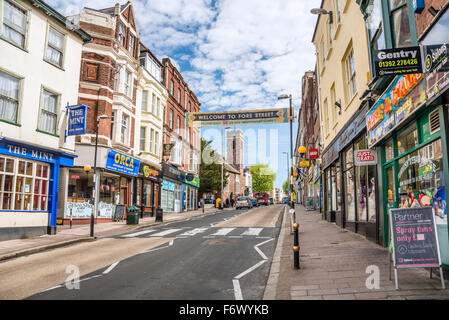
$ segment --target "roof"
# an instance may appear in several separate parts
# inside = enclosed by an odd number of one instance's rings
[[[318,17],[315,27],[312,39],[312,44],[314,41],[317,30],[321,15],[318,15]],[[322,0],[320,7],[321,8],[323,8],[324,0]]]
[[[46,3],[44,1],[38,0],[28,0],[29,2],[37,8],[41,9],[45,14],[52,17],[58,21],[62,24],[66,26],[67,29],[72,31],[82,38],[82,39],[84,43],[88,43],[92,41],[93,40],[91,36],[83,30],[80,28],[69,28],[68,26],[70,22],[67,19],[67,18],[51,7]]]

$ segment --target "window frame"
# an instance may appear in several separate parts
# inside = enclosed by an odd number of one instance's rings
[[[120,138],[120,142],[125,145],[128,145],[129,143],[129,130],[130,120],[130,116],[124,113],[122,113],[121,126],[120,125],[121,132],[120,130],[121,135]],[[124,127],[125,129],[125,134],[123,131]],[[125,123],[126,121],[126,125]]]
[[[30,18],[30,10],[13,0],[4,0],[0,2],[0,39],[1,39],[23,50],[27,51],[28,47],[28,41]],[[25,27],[24,34],[4,22],[4,6],[7,1],[11,6],[15,7],[19,10],[23,11],[26,19],[25,23],[26,23]],[[9,28],[13,29],[16,32],[23,35],[23,46],[18,44],[4,35],[4,29],[3,25],[5,25]]]
[[[14,78],[19,81],[18,82],[18,89],[17,100],[16,117],[15,121],[14,121],[7,119],[0,118],[0,122],[5,122],[10,124],[19,125],[21,117],[20,118],[21,112],[22,103],[23,91],[23,81],[24,77],[21,76],[10,72],[0,68],[0,73],[3,73],[8,76]],[[5,96],[7,100],[8,99],[12,99],[9,97]]]
[[[140,137],[139,142],[140,152],[146,152],[146,134],[147,128],[141,126],[140,129]]]
[[[65,55],[66,47],[67,33],[63,32],[62,31],[61,29],[50,23],[48,23],[47,26],[46,41],[44,53],[44,61],[45,61],[58,68],[59,68],[63,69],[65,64]],[[62,48],[60,49],[50,45],[49,40],[50,30],[52,29],[57,33],[61,34],[63,36],[62,43]],[[59,52],[61,54],[60,63],[61,64],[58,64],[51,60],[47,57],[49,47],[54,50]]]
[[[38,120],[37,129],[45,133],[49,133],[54,135],[58,135],[59,133],[59,128],[58,123],[60,118],[59,116],[60,110],[61,94],[42,85],[41,90],[40,105],[39,109]],[[53,113],[51,112],[43,109],[44,103],[44,96],[45,92],[52,94],[52,95],[56,96],[56,100],[55,113],[53,114],[55,117],[55,131],[53,132],[45,129],[41,127],[42,115],[44,113]]]
[[[352,44],[347,52],[349,52],[346,54],[344,59],[345,71],[344,73],[346,78],[345,81],[347,100],[347,104],[356,96],[358,91],[357,84],[356,72],[355,61],[354,50],[352,46]],[[352,83],[352,88],[353,92],[349,91]],[[353,66],[353,71],[352,73],[351,67]],[[351,62],[352,59],[352,64]]]

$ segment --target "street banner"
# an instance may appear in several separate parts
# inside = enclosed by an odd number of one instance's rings
[[[392,253],[395,272],[395,277],[396,289],[398,289],[397,269],[404,268],[440,268],[440,274],[443,290],[445,287],[441,264],[441,258],[433,210],[431,206],[418,207],[394,209],[390,209],[389,215],[390,217],[390,237],[391,237],[393,253]]]
[[[87,109],[90,107],[83,105],[77,105],[79,106],[68,107],[68,129],[67,134],[68,136],[77,135],[81,135],[86,133],[87,113]]]
[[[441,95],[449,85],[449,54],[448,49],[446,44],[439,45],[435,45],[423,46],[423,51],[425,59],[424,63],[425,67],[425,76],[426,86],[427,104],[431,103]]]
[[[388,76],[394,76],[408,74],[423,73],[421,57],[421,51],[419,45],[414,47],[406,47],[393,49],[375,50],[374,53],[375,71],[375,75],[379,77]]]
[[[226,126],[254,125],[265,124],[270,124],[285,123],[289,122],[289,108],[285,108],[283,109],[267,109],[247,111],[236,111],[214,112],[193,112],[186,113],[186,122],[188,127],[203,127]]]
[[[376,165],[377,163],[377,157],[376,150],[368,149],[364,150],[355,150],[354,155],[354,162],[355,166]]]

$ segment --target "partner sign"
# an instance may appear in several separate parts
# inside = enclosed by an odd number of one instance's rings
[[[248,125],[271,124],[281,123],[285,123],[289,121],[289,115],[290,113],[288,108],[282,109],[267,109],[247,111],[235,111],[213,112],[193,112],[186,113],[186,122],[188,127],[203,127],[224,126],[233,125],[231,126]]]
[[[414,47],[410,47],[393,49],[375,50],[374,53],[375,71],[375,75],[379,77],[397,75],[409,74],[422,73],[421,51],[419,46]]]

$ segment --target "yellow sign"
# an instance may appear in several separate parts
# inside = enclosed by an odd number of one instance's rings
[[[303,168],[308,167],[310,166],[310,162],[308,161],[301,161],[300,163],[300,167]]]

